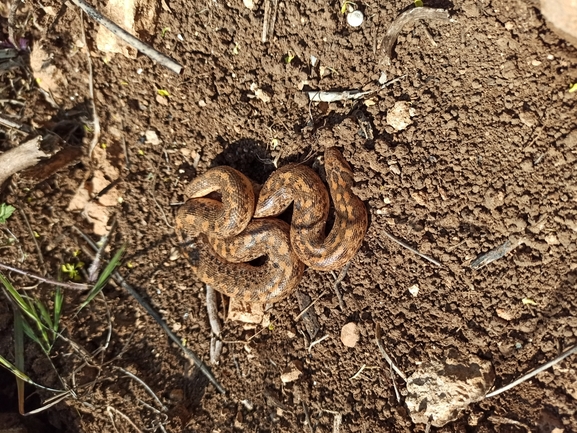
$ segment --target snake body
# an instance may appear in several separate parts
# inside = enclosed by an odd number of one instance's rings
[[[213,168],[191,182],[184,191],[188,201],[179,209],[176,218],[176,233],[193,269],[200,280],[226,295],[250,302],[272,303],[286,297],[298,284],[304,271],[304,264],[319,270],[332,270],[343,266],[356,254],[362,243],[368,224],[366,208],[363,203],[352,191],[353,180],[351,168],[336,148],[330,148],[325,151],[325,170],[335,209],[335,221],[329,235],[324,234],[329,208],[329,196],[319,176],[311,169],[303,165],[290,164],[274,172],[264,184],[255,208],[255,197],[251,181],[238,171],[226,166]],[[272,217],[281,214],[292,202],[294,207],[291,225]],[[246,262],[266,256],[265,264],[256,267]],[[220,192],[221,201],[202,197],[213,192]]]
[[[352,192],[353,180],[353,171],[337,149],[331,147],[325,151],[325,171],[335,210],[335,222],[329,234],[325,236],[325,228],[329,211],[329,200],[327,192],[319,176],[309,167],[301,165],[288,165],[274,172],[265,183],[261,189],[254,216],[259,218],[279,215],[287,209],[290,204],[294,203],[293,215],[291,223],[291,243],[299,258],[308,266],[316,270],[329,271],[343,267],[356,253],[361,245],[368,226],[367,212],[363,202]]]

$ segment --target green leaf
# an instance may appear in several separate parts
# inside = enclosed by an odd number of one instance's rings
[[[295,56],[290,50],[284,58],[285,63],[288,64],[289,64],[294,60]]]
[[[22,311],[29,317],[34,320],[38,320],[34,313],[30,306],[22,297],[16,290],[12,285],[9,280],[6,279],[2,273],[0,273],[0,281],[4,286],[14,301],[20,309]]]
[[[58,286],[55,293],[54,298],[54,311],[53,330],[56,334],[58,332],[61,313],[63,302],[63,297],[62,290],[60,286]]]
[[[108,264],[104,270],[103,270],[93,288],[89,293],[86,300],[79,307],[77,312],[79,312],[89,303],[95,298],[106,285],[112,274],[119,263],[122,255],[126,249],[126,245],[123,245]]]
[[[575,83],[571,85],[568,91],[570,93],[572,93],[577,92],[577,83]]]
[[[1,355],[0,356],[0,364],[7,369],[18,378],[41,389],[47,390],[52,392],[61,393],[66,391],[54,389],[40,385],[35,382]]]
[[[423,3],[422,0],[414,0],[414,3],[415,7],[423,7]]]
[[[163,89],[158,89],[157,91],[158,95],[166,97],[169,97],[170,95],[168,91]]]
[[[44,304],[39,300],[37,298],[35,301],[38,309],[40,312],[43,322],[50,331],[53,331],[54,327],[52,320],[52,318]]]
[[[0,223],[5,223],[8,218],[12,215],[15,210],[13,206],[4,204],[3,202],[0,206]]]

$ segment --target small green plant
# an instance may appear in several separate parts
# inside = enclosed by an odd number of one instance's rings
[[[30,297],[17,291],[8,279],[0,272],[0,280],[10,301],[21,312],[21,323],[24,333],[32,340],[39,345],[48,356],[57,338],[63,302],[63,297],[60,286],[55,289],[52,314],[40,299]]]
[[[423,7],[423,3],[422,0],[414,0],[414,3],[415,7]]]
[[[349,5],[354,8],[356,8],[356,4],[353,2],[348,0],[344,0],[341,6],[341,10],[340,11],[343,15],[347,13],[349,9]]]
[[[295,58],[295,54],[291,51],[289,50],[285,57],[284,56],[284,61],[286,64],[290,64],[294,59]]]
[[[0,271],[0,293],[4,294],[14,313],[14,364],[0,354],[0,365],[12,373],[16,377],[18,396],[18,407],[20,414],[27,415],[40,412],[52,406],[69,397],[78,398],[73,389],[60,390],[47,387],[34,382],[25,372],[24,351],[24,336],[26,335],[40,347],[52,364],[51,351],[59,336],[63,341],[73,344],[70,340],[60,334],[62,308],[64,299],[62,290],[58,282],[52,281],[56,288],[52,295],[50,302],[46,304],[39,299],[15,288],[11,282]],[[119,263],[126,246],[123,246],[114,256],[101,273],[83,303],[77,308],[78,312],[94,299],[101,291],[105,287]],[[37,388],[53,392],[54,396],[46,400],[44,405],[25,414],[25,392],[24,385],[25,381]],[[85,266],[81,261],[75,264],[67,263],[61,266],[60,275],[67,274],[71,279],[75,280],[79,277],[78,270]],[[57,374],[56,367],[52,365]],[[79,254],[74,252],[75,257]],[[61,377],[60,381],[65,384]]]
[[[162,29],[161,33],[161,37],[164,38],[166,34],[166,33],[171,31],[170,27],[166,27]]]
[[[0,223],[5,223],[8,218],[12,215],[15,210],[13,206],[4,203],[0,204]]]
[[[84,268],[85,264],[84,263],[80,261],[80,262],[72,264],[73,263],[66,263],[61,266],[61,271],[66,274],[67,274],[70,280],[75,281],[80,281],[81,279],[79,272],[80,269]]]

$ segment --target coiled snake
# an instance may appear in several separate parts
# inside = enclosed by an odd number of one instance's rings
[[[232,167],[222,166],[211,169],[191,182],[184,191],[188,200],[179,210],[176,217],[176,233],[182,247],[199,279],[224,294],[250,302],[271,303],[286,297],[299,283],[306,265],[314,269],[327,271],[342,267],[355,255],[361,245],[368,226],[367,212],[364,203],[352,192],[353,178],[352,169],[335,147],[325,150],[325,165],[326,177],[335,210],[335,220],[329,234],[325,236],[325,227],[329,212],[329,195],[319,176],[309,167],[298,164],[289,164],[275,171],[263,185],[257,201],[250,180]],[[291,225],[273,217],[279,215],[294,202]],[[256,267],[246,262],[267,256],[264,264]],[[221,192],[221,201],[203,197],[213,192]]]

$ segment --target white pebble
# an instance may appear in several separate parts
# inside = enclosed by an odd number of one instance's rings
[[[351,12],[347,16],[347,23],[352,27],[358,27],[363,23],[364,17],[364,16],[362,12],[358,10]]]

